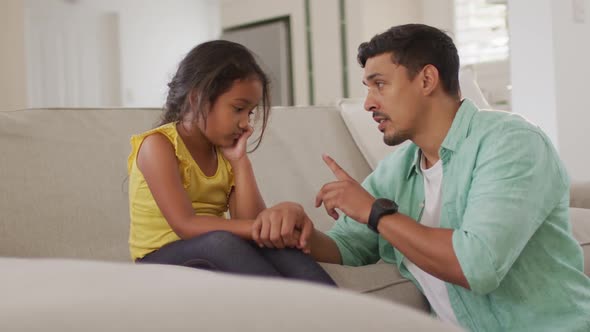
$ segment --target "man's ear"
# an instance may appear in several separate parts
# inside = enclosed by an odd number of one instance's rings
[[[431,95],[436,89],[440,82],[438,69],[434,66],[428,63],[422,70],[420,74],[421,82],[422,84],[422,88],[424,96]]]

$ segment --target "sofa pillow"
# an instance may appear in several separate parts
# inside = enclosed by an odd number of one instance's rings
[[[590,209],[570,208],[570,218],[572,225],[572,229],[574,238],[578,241],[582,248],[584,256],[584,272],[590,277]]]
[[[377,130],[377,124],[369,113],[364,110],[362,97],[357,99],[344,99],[339,103],[342,117],[352,137],[372,170],[374,170],[379,162],[388,154],[397,148],[388,146],[383,142],[383,134]],[[462,68],[459,74],[459,79],[463,97],[468,98],[474,102],[474,104],[483,109],[491,107],[484,97],[474,77],[473,71],[468,68]]]
[[[475,74],[471,67],[463,67],[459,72],[459,80],[461,91],[462,97],[470,99],[473,103],[481,109],[487,109],[491,108],[489,103],[485,98],[476,80]]]
[[[340,102],[341,114],[346,126],[358,148],[373,171],[375,169],[379,161],[396,148],[386,145],[383,141],[383,134],[377,128],[377,124],[373,119],[370,113],[363,109],[363,99],[345,99]]]

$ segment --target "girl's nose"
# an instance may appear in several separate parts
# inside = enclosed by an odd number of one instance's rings
[[[245,116],[245,117],[240,118],[238,125],[240,129],[247,129],[249,125],[250,121],[250,117],[249,116]]]

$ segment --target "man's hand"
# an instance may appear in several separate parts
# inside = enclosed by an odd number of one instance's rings
[[[365,225],[368,221],[372,205],[375,200],[362,186],[342,169],[332,158],[327,155],[322,156],[324,161],[328,166],[336,177],[338,181],[332,182],[324,185],[316,197],[315,204],[317,208],[323,204],[328,214],[336,220],[339,216],[335,209],[339,209],[349,217]]]
[[[252,238],[260,246],[275,248],[296,247],[306,253],[310,254],[309,238],[314,229],[313,224],[305,212],[302,206],[298,204],[290,202],[285,202],[276,205],[261,212],[258,216],[252,227]]]
[[[240,137],[239,137],[234,145],[230,147],[221,148],[222,152],[227,160],[231,163],[236,162],[243,158],[246,154],[247,140],[253,134],[253,129],[250,125],[247,130],[244,131]]]

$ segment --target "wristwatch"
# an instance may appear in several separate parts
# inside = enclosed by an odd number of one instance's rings
[[[372,206],[370,214],[367,225],[369,229],[373,230],[374,232],[379,233],[377,228],[381,218],[386,215],[396,214],[398,210],[398,205],[394,201],[387,199],[383,198],[379,198],[374,201]]]

